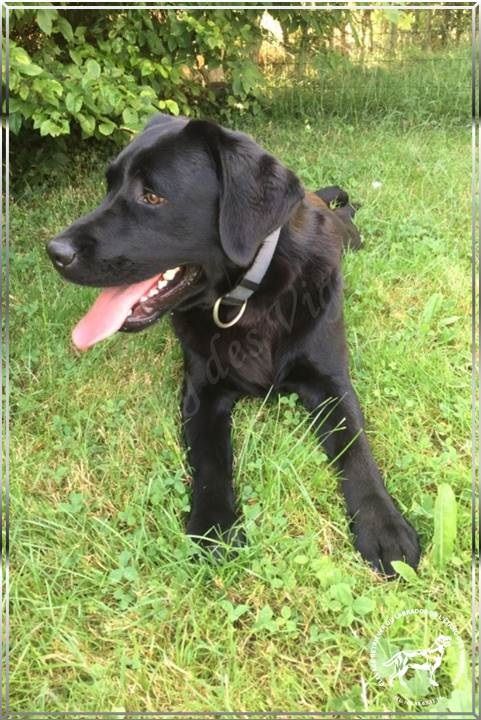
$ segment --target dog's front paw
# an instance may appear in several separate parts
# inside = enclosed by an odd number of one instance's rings
[[[420,547],[416,532],[408,523],[390,500],[377,495],[372,495],[364,500],[352,522],[352,526],[355,537],[355,544],[364,559],[368,561],[377,572],[388,577],[395,577],[396,573],[392,565],[392,561],[400,560],[405,562],[415,569],[418,565],[420,557]]]
[[[194,511],[192,513],[187,525],[187,534],[193,538],[202,547],[211,551],[216,555],[221,552],[221,546],[240,547],[245,544],[245,536],[237,517],[232,511],[215,512],[209,511]]]

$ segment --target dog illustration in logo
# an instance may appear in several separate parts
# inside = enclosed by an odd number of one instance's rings
[[[427,649],[415,650],[402,650],[396,653],[384,663],[384,667],[393,667],[388,679],[389,685],[393,684],[395,678],[402,679],[410,669],[417,670],[427,671],[429,676],[429,682],[430,686],[439,686],[435,679],[435,673],[440,666],[446,649],[451,644],[451,640],[450,636],[440,635],[435,639],[433,646]]]

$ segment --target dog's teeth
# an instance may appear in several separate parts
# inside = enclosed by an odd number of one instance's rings
[[[164,278],[167,280],[172,280],[178,272],[179,268],[178,267],[176,268],[167,270],[164,274]]]
[[[150,298],[158,294],[159,292],[160,291],[156,288],[152,288],[148,293],[148,297]]]
[[[127,312],[127,317],[128,317],[133,314],[133,309],[130,309],[128,313]]]
[[[145,295],[142,295],[144,296],[141,296],[140,301],[140,302],[144,302],[149,298]]]
[[[158,288],[161,289],[167,285],[167,281],[166,280],[162,280],[158,282],[157,285]]]

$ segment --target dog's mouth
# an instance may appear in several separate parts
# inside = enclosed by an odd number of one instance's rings
[[[77,349],[85,350],[118,331],[129,332],[140,331],[154,323],[162,315],[181,301],[201,274],[201,268],[188,265],[167,270],[149,279],[134,284],[108,288],[102,291],[91,308],[75,327],[72,334],[72,341]]]

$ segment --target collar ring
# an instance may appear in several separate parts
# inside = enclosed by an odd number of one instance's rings
[[[240,309],[236,316],[232,320],[228,322],[224,322],[220,320],[219,313],[222,302],[225,296],[220,296],[216,301],[213,307],[213,318],[214,322],[219,328],[224,329],[234,326],[241,318],[243,315],[247,305],[247,300],[244,300]]]

